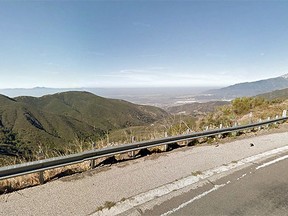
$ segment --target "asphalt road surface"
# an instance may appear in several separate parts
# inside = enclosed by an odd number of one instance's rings
[[[225,177],[205,185],[205,186],[173,198],[150,210],[145,212],[144,215],[160,215],[164,216],[169,215],[237,215],[288,215],[288,155],[284,155],[282,154],[260,163],[256,164]]]

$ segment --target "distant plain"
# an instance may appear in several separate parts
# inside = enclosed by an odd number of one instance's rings
[[[150,105],[159,107],[163,108],[168,107],[190,103],[197,102],[205,102],[194,98],[198,95],[208,90],[213,89],[220,88],[218,87],[177,87],[145,88],[68,88],[55,88],[35,87],[37,88],[25,89],[0,89],[0,94],[3,94],[9,97],[28,96],[40,97],[44,95],[51,94],[68,91],[87,91],[102,97],[118,99],[126,100],[133,103],[146,105]]]

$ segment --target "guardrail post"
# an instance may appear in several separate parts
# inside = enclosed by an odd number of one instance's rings
[[[283,110],[282,117],[286,117],[287,115],[287,110]]]
[[[235,132],[231,132],[232,137],[233,136],[236,136],[237,135],[237,131],[233,131]],[[234,127],[237,127],[238,125],[238,123],[236,121],[234,124]]]
[[[44,184],[45,181],[44,176],[44,171],[41,171],[38,173],[39,177],[39,182],[40,184]]]
[[[270,115],[267,119],[267,121],[270,121],[271,120]],[[266,128],[270,128],[269,127],[270,124],[267,124],[266,127]]]
[[[163,151],[167,151],[168,149],[168,144],[165,144],[163,150]],[[168,138],[168,133],[166,131],[164,134],[165,139],[167,136]]]
[[[275,119],[278,119],[280,117],[277,115],[276,114]],[[274,122],[275,126],[278,122]]]
[[[131,138],[131,143],[134,143],[135,141],[135,137],[133,135]],[[131,157],[135,157],[135,151],[131,151]]]
[[[219,125],[219,129],[222,129],[223,128],[223,124],[222,123]],[[218,137],[219,139],[222,138],[222,134],[219,134]]]
[[[209,126],[206,126],[205,129],[207,132],[209,130]]]
[[[96,163],[95,159],[91,159],[90,164],[90,168],[93,169],[96,167]]]
[[[93,169],[96,167],[96,160],[95,159],[91,159],[90,164],[90,168]],[[95,141],[94,143],[93,141],[91,144],[92,149],[95,149],[96,145]]]
[[[259,120],[259,123],[263,122],[262,121],[261,117]],[[259,125],[258,130],[261,130],[261,126],[260,127]]]

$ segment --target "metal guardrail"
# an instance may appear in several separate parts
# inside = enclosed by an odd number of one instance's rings
[[[117,154],[140,150],[151,147],[170,144],[183,141],[190,141],[195,139],[207,137],[234,132],[238,132],[247,129],[249,129],[282,121],[286,121],[288,117],[282,117],[271,120],[240,126],[210,130],[177,136],[173,136],[164,138],[146,141],[122,145],[114,147],[108,147],[106,148],[87,151],[80,153],[64,156],[46,159],[37,161],[14,165],[3,167],[0,168],[0,180],[33,173],[40,172],[51,169],[61,167],[99,158],[104,157],[112,156]]]

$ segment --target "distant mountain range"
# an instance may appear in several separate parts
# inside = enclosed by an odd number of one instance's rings
[[[43,144],[53,150],[60,150],[68,146],[76,140],[85,141],[94,141],[106,135],[109,131],[131,126],[144,125],[150,124],[169,115],[165,111],[159,108],[134,104],[121,100],[103,98],[87,92],[64,92],[37,98],[25,96],[10,98],[0,94],[0,154],[11,153],[11,149],[27,149],[34,151],[36,147]]]
[[[209,90],[196,97],[199,100],[230,100],[238,97],[249,96],[254,96],[256,95],[265,93],[286,88],[288,88],[288,74],[282,76],[253,82],[249,82],[241,83],[222,88],[219,89]]]
[[[71,91],[83,91],[90,92],[97,95],[108,98],[114,98],[121,99],[139,104],[147,104],[160,107],[171,107],[177,105],[179,101],[183,101],[183,103],[189,103],[189,101],[204,102],[222,100],[231,100],[237,97],[250,96],[254,96],[261,94],[283,89],[288,88],[288,74],[279,77],[262,80],[251,82],[240,83],[218,89],[214,89],[210,90],[206,87],[200,88],[184,88],[169,88],[55,88],[37,87],[28,89],[22,88],[0,89],[0,93],[9,97],[27,96],[40,97],[46,95],[56,94],[57,93]]]
[[[40,97],[46,95],[59,93],[63,92],[74,91],[85,91],[89,92],[94,93],[98,91],[101,93],[101,88],[97,89],[91,88],[52,88],[40,87],[36,87],[34,88],[12,88],[0,89],[0,94],[6,95],[6,96],[10,97],[27,96]],[[105,89],[102,90],[105,92]]]
[[[73,91],[83,91],[90,92],[97,95],[107,98],[122,99],[133,103],[150,105],[160,107],[166,107],[175,104],[179,101],[185,100],[185,98],[192,98],[198,94],[209,89],[208,87],[164,87],[156,88],[158,87],[146,88],[139,88],[141,87],[133,88],[54,88],[38,87],[33,88],[18,88],[4,89],[0,89],[0,93],[9,97],[28,96],[40,97],[45,95],[58,93],[62,92]]]

